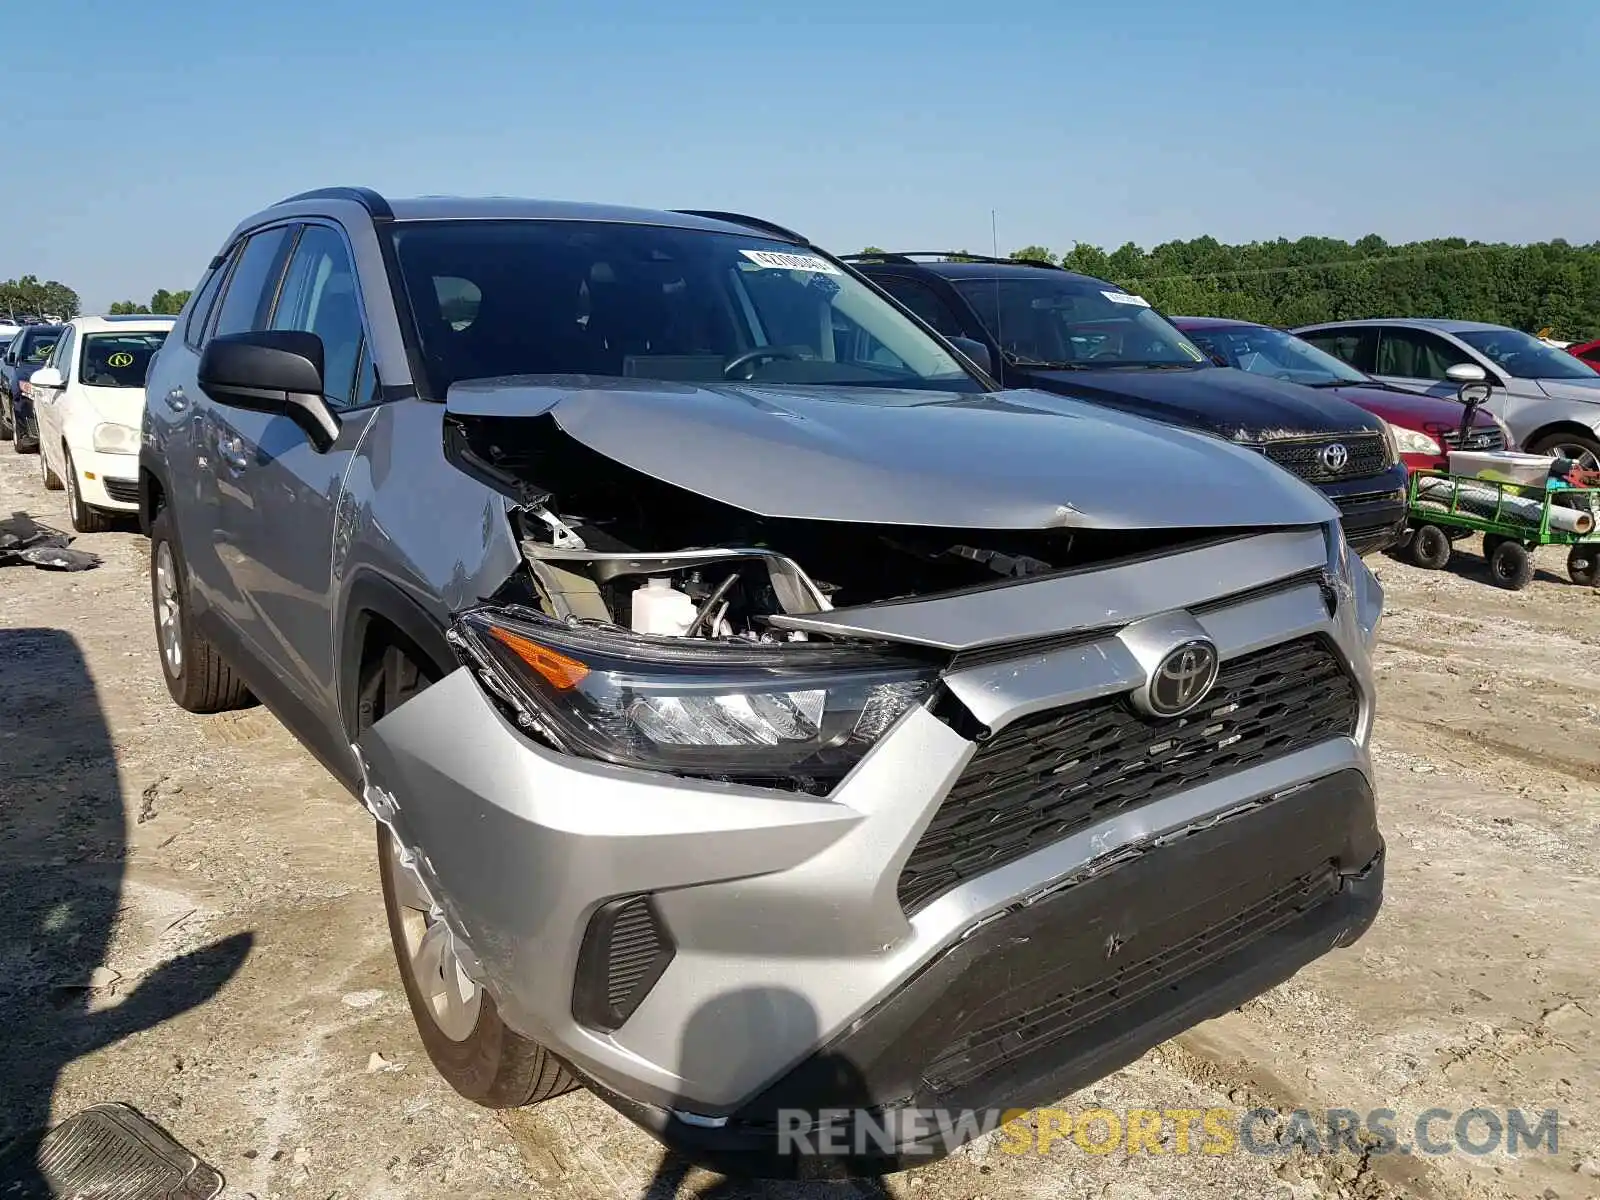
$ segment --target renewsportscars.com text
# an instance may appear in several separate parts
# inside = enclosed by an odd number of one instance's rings
[[[1296,1148],[1308,1155],[1409,1155],[1558,1153],[1559,1111],[1476,1108],[1460,1112],[1434,1107],[1406,1117],[1389,1109],[1274,1110],[1270,1108],[1152,1109],[1046,1109],[1030,1110],[978,1110],[903,1109],[885,1113],[860,1110],[779,1110],[778,1119],[779,1153],[812,1156],[941,1153],[998,1130],[997,1149],[1009,1154],[1056,1153],[1179,1155],[1286,1155]]]

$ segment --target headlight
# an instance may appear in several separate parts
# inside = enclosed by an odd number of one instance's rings
[[[92,435],[92,445],[96,452],[110,454],[136,454],[139,449],[139,434],[138,430],[126,425],[108,422],[99,424],[94,427]]]
[[[1489,415],[1501,432],[1504,440],[1504,449],[1508,451],[1517,451],[1518,447],[1509,427],[1503,420],[1493,414]]]
[[[938,672],[926,664],[871,649],[816,643],[738,643],[644,637],[602,627],[565,625],[522,608],[485,608],[460,616],[450,636],[491,692],[512,705],[520,721],[565,752],[634,767],[693,775],[781,779],[787,783],[830,782],[842,777],[901,716],[927,694]]]
[[[1436,439],[1420,431],[1390,425],[1389,429],[1394,443],[1400,453],[1405,453],[1435,456],[1442,454],[1442,446]]]

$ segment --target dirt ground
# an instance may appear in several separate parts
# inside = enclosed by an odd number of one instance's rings
[[[222,1170],[233,1198],[635,1197],[858,1194],[957,1200],[1016,1196],[1061,1197],[1600,1197],[1600,870],[1600,595],[1567,584],[1559,555],[1544,551],[1541,579],[1520,595],[1491,587],[1473,547],[1441,574],[1379,560],[1389,604],[1379,657],[1381,700],[1375,750],[1389,860],[1387,902],[1371,934],[1237,1012],[1193,1031],[1067,1102],[1070,1108],[1393,1108],[1402,1135],[1425,1109],[1559,1110],[1557,1152],[1319,1157],[1181,1153],[1091,1154],[1064,1140],[1049,1155],[1012,1154],[993,1136],[938,1164],[875,1184],[755,1186],[679,1169],[645,1136],[583,1092],[533,1110],[491,1114],[461,1101],[433,1073],[414,1034],[386,939],[369,819],[263,709],[204,719],[180,712],[166,696],[150,626],[145,543],[133,529],[79,538],[106,563],[87,574],[0,568],[0,1143],[100,1100],[128,1100]],[[66,529],[63,498],[40,489],[36,459],[0,445],[0,513],[19,511]]]

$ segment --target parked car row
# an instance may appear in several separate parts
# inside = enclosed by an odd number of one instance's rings
[[[1407,458],[1435,465],[1446,446],[1506,443],[1501,420],[1385,384],[1278,330],[1164,316],[1126,289],[1049,266],[894,254],[847,263],[770,221],[720,211],[662,212],[512,200],[390,200],[366,189],[332,188],[293,196],[239,222],[170,328],[73,321],[29,380],[45,474],[74,481],[74,513],[126,497],[124,402],[143,360],[144,399],[132,493],[149,539],[152,609],[163,674],[175,703],[194,713],[265,702],[377,820],[376,859],[401,981],[430,1060],[460,1094],[491,1107],[532,1103],[583,1084],[686,1156],[726,1171],[774,1176],[809,1172],[780,1135],[795,1111],[871,1110],[883,1138],[845,1137],[852,1172],[929,1162],[977,1131],[930,1130],[918,1112],[1047,1104],[1362,936],[1381,904],[1384,864],[1368,751],[1381,588],[1359,556],[1401,532]]]

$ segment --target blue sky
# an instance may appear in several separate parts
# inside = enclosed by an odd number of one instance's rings
[[[62,1],[17,13],[0,34],[11,145],[0,203],[0,279],[28,272],[75,286],[90,310],[161,288],[189,288],[236,219],[299,188],[361,182],[395,194],[490,193],[749,211],[796,227],[830,249],[990,247],[990,209],[997,210],[1001,246],[1153,243],[1209,233],[1227,241],[1317,235],[1600,241],[1600,5],[1588,0],[1464,5],[1431,0],[1173,3],[1169,0],[812,0],[791,6],[697,0],[580,4],[557,0],[278,0]]]

